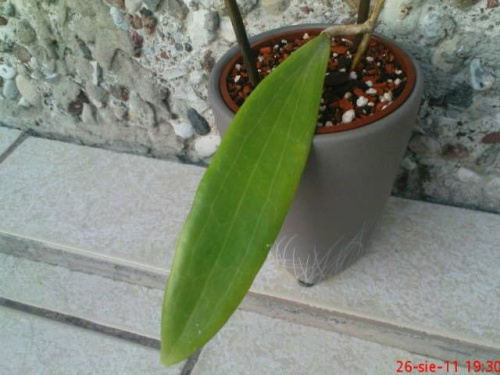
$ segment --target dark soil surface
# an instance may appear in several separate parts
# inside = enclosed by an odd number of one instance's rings
[[[350,67],[354,51],[350,40],[342,38],[333,38],[331,48],[331,53],[328,70],[326,74],[323,94],[318,121],[318,126],[332,126],[349,123],[359,119],[366,118],[377,112],[385,110],[402,92],[406,83],[406,75],[392,53],[385,46],[371,41],[365,56],[358,65],[355,72],[350,72]],[[286,40],[277,40],[272,45],[264,46],[259,49],[256,63],[261,80],[291,54],[311,38],[305,33],[302,39]],[[227,81],[230,96],[238,106],[242,105],[253,89],[249,82],[247,70],[243,63],[239,61],[232,69]]]

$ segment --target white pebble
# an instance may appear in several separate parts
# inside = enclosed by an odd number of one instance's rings
[[[318,122],[317,125],[317,127],[321,127],[325,125],[321,122]]]
[[[372,102],[371,102],[370,101],[367,105],[371,107],[372,107],[376,104]]]
[[[367,98],[363,96],[361,96],[357,99],[356,104],[359,107],[363,107],[369,102]]]
[[[368,87],[372,87],[373,85],[372,81],[368,80],[370,81],[366,81],[365,83]]]
[[[242,64],[236,64],[235,67],[237,71],[241,71],[242,66],[240,65]]]
[[[384,92],[384,96],[383,94],[385,100],[389,102],[390,102],[394,99],[393,98],[392,92],[386,92],[385,94]]]
[[[237,83],[241,80],[241,76],[239,75],[238,75],[234,78],[234,82]]]
[[[309,39],[310,37],[308,33],[306,33],[303,35],[303,39]]]
[[[334,52],[332,55],[333,57],[337,57],[338,55],[338,54]]]
[[[280,47],[277,43],[274,47],[275,50],[278,50]]]
[[[370,56],[367,56],[366,59],[366,61],[371,62],[375,61],[374,60],[374,58]]]
[[[327,121],[325,125],[327,127],[332,127],[333,126],[333,122],[331,121]]]
[[[349,79],[356,80],[357,78],[357,73],[355,71],[351,71],[349,77],[351,78]]]
[[[395,85],[398,86],[401,84],[401,79],[397,78],[394,82]]]
[[[287,43],[288,45],[288,41],[286,39],[282,39],[281,42],[281,43],[286,45]]]
[[[353,121],[355,117],[355,111],[351,109],[351,110],[346,111],[342,116],[342,122],[345,123],[349,123]]]
[[[398,75],[402,74],[402,70],[395,70],[395,74]]]
[[[369,95],[373,95],[377,94],[377,90],[373,88],[370,88],[364,92],[367,92],[365,93]]]
[[[264,57],[260,55],[258,57],[259,62],[263,62],[264,61]]]
[[[338,70],[340,71],[338,72],[346,72],[346,68],[342,68]]]
[[[220,136],[216,135],[208,135],[198,138],[195,142],[194,147],[198,154],[202,158],[206,158],[212,156],[220,145],[221,140]]]
[[[320,107],[320,111],[323,112],[326,110],[326,105],[325,107],[324,105]]]
[[[14,79],[15,78],[17,74],[16,69],[7,65],[0,65],[0,77],[6,80]]]
[[[352,96],[353,95],[349,92],[347,92],[344,94],[344,98],[347,99],[351,98]]]

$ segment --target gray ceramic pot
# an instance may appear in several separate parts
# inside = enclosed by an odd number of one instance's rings
[[[392,104],[393,110],[383,117],[367,125],[340,132],[316,135],[313,140],[312,149],[296,196],[277,240],[273,248],[275,259],[284,266],[303,284],[311,285],[338,273],[358,259],[366,251],[369,238],[387,202],[417,114],[423,89],[423,75],[416,61],[393,42],[385,38],[377,37],[405,58],[409,70],[413,70],[413,82],[408,81],[406,98]],[[209,98],[220,133],[224,134],[234,115],[221,94],[221,76],[226,66],[238,53],[238,47],[234,47],[219,60],[211,75],[209,85]],[[328,25],[303,25],[282,28],[266,32],[251,39],[252,46],[269,37],[279,37],[284,33],[303,32],[324,27]]]

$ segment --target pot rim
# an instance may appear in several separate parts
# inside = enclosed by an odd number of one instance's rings
[[[377,34],[373,34],[371,39],[383,45],[394,54],[401,67],[406,74],[407,81],[402,93],[384,110],[376,113],[364,119],[358,119],[348,124],[342,124],[331,127],[317,127],[316,134],[323,134],[338,133],[356,129],[373,124],[386,117],[399,108],[408,100],[416,86],[417,70],[409,55],[400,47],[394,42]],[[256,48],[273,41],[300,34],[308,33],[312,35],[318,34],[328,26],[320,24],[306,24],[273,29],[257,35],[251,38],[251,47]],[[227,78],[233,65],[241,58],[241,54],[237,45],[229,50],[220,61],[224,60],[220,75],[216,81],[218,93],[222,102],[230,112],[234,115],[239,108],[237,104],[231,99],[227,89]],[[355,36],[347,36],[344,38],[352,40]]]

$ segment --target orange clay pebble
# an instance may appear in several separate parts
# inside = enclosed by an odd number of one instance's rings
[[[359,88],[355,87],[353,90],[354,94],[359,97],[363,96],[366,94]]]
[[[331,47],[331,51],[340,55],[342,55],[346,53],[350,48],[350,47],[338,45]]]
[[[270,47],[264,47],[259,50],[259,53],[263,55],[272,53],[272,48]]]
[[[354,108],[353,104],[348,100],[346,99],[341,99],[339,102],[339,107],[344,111],[346,111]]]
[[[385,68],[387,73],[392,74],[395,72],[395,68],[393,64],[386,64]]]

